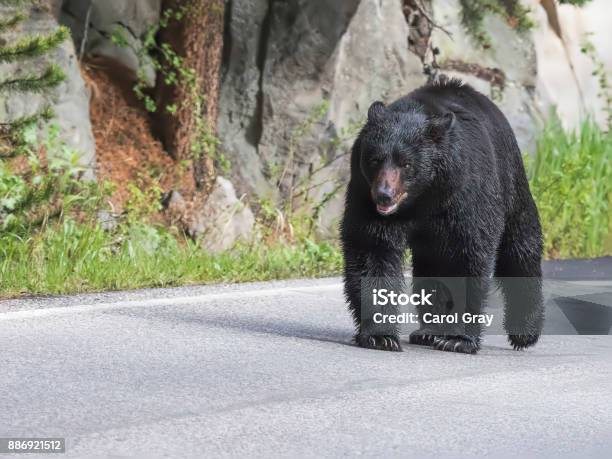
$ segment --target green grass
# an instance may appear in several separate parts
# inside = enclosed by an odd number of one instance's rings
[[[537,153],[534,159],[526,158],[526,163],[531,189],[540,213],[545,241],[545,256],[549,258],[582,258],[612,255],[612,132],[605,132],[599,128],[590,120],[585,121],[577,132],[565,132],[554,117],[543,131],[537,144]]]
[[[131,227],[122,236],[112,235],[93,224],[78,224],[71,220],[66,220],[26,239],[9,236],[0,239],[0,295],[5,297],[23,294],[53,294],[152,287],[164,287],[199,283],[255,281],[296,277],[318,277],[340,273],[342,260],[338,249],[329,243],[316,243],[308,239],[292,245],[283,243],[242,245],[222,254],[211,255],[189,240],[180,240],[165,229],[141,225]]]

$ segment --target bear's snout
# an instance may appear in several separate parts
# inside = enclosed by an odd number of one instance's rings
[[[372,198],[376,206],[378,212],[382,215],[389,215],[395,212],[406,193],[404,192],[401,180],[401,172],[396,168],[384,168],[377,176],[372,184],[371,193]]]
[[[376,204],[379,204],[384,206],[392,204],[393,199],[393,195],[391,189],[383,185],[376,191],[375,196],[375,200]]]

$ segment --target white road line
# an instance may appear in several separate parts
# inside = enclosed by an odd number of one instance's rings
[[[72,306],[56,307],[16,311],[0,313],[0,321],[43,317],[57,315],[100,311],[116,309],[147,307],[169,305],[173,306],[222,300],[233,300],[243,298],[256,298],[272,296],[279,294],[321,293],[341,290],[342,283],[334,283],[325,285],[280,287],[260,290],[248,290],[176,297],[169,297],[149,299],[129,300],[121,302],[115,302],[84,304],[80,304]]]

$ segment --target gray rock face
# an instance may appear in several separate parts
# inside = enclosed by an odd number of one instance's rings
[[[534,40],[538,54],[538,82],[537,89],[538,101],[546,114],[554,107],[566,128],[576,128],[586,116],[590,116],[600,124],[603,129],[607,127],[610,108],[602,92],[598,78],[594,75],[595,65],[592,57],[584,54],[581,50],[586,43],[591,43],[594,47],[595,60],[602,64],[608,76],[608,80],[612,79],[612,50],[610,34],[611,3],[606,0],[593,0],[581,8],[568,4],[550,3],[558,18],[559,27],[558,33],[552,29],[541,6],[536,4],[533,8],[537,26],[534,32]]]
[[[228,36],[222,84],[221,109],[218,127],[225,151],[232,163],[239,190],[255,197],[291,199],[293,208],[303,207],[311,210],[323,201],[325,207],[315,211],[323,233],[333,232],[340,212],[344,185],[348,171],[348,148],[370,104],[375,100],[391,101],[425,82],[420,60],[408,51],[408,27],[403,17],[401,0],[354,0],[339,2],[294,0],[286,2],[254,1],[231,2],[229,10]]]
[[[89,95],[82,78],[73,43],[69,39],[52,52],[42,57],[16,63],[0,65],[0,80],[19,72],[41,73],[51,61],[60,66],[66,75],[66,80],[58,87],[44,95],[32,93],[17,93],[0,100],[0,119],[13,120],[23,116],[31,115],[50,105],[57,117],[50,123],[58,126],[61,140],[80,155],[79,163],[86,169],[85,178],[92,179],[95,175],[95,147],[89,115]],[[57,28],[58,24],[51,12],[37,11],[23,24],[9,34],[4,34],[4,38],[11,40],[29,34],[45,34]]]
[[[262,129],[258,149],[264,168],[274,181],[280,182],[281,190],[286,194],[295,183],[301,165],[311,164],[317,154],[315,142],[320,142],[320,130],[324,127],[328,114],[319,109],[334,91],[333,78],[338,70],[336,65],[342,40],[360,5],[360,1],[330,2],[323,0],[309,1],[273,2],[270,13],[269,36],[265,53],[266,58],[262,76],[262,103],[261,121]]]
[[[261,69],[265,57],[264,52],[267,39],[267,16],[269,0],[252,0],[250,1],[231,1],[226,4],[226,10],[230,21],[226,23],[225,52],[219,106],[218,131],[223,143],[224,149],[232,161],[234,180],[240,192],[255,191],[262,196],[273,191],[263,172],[257,150],[261,131],[261,95],[260,91]]]
[[[49,10],[54,17],[58,20],[60,19],[63,0],[47,0],[48,6],[49,6]]]
[[[578,85],[577,77],[569,61],[566,46],[558,33],[551,25],[544,8],[537,4],[532,7],[535,26],[532,32],[538,58],[536,94],[537,107],[544,117],[554,109],[566,126],[573,127],[577,125],[582,117],[584,110],[581,91]],[[556,9],[556,5],[552,3],[551,7]]]
[[[80,48],[84,36],[86,20],[89,12],[89,24],[85,46],[85,51],[92,55],[105,57],[118,61],[126,68],[134,72],[135,78],[140,66],[138,53],[142,46],[141,40],[148,30],[159,21],[161,9],[161,0],[65,0],[62,7],[61,21],[72,29],[76,45]],[[142,69],[145,73],[149,84],[154,85],[155,73],[151,65],[144,61]],[[119,46],[113,43],[112,38],[113,34],[118,34],[127,41],[128,46]]]

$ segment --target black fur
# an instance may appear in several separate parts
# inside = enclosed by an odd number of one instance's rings
[[[345,262],[345,294],[357,328],[356,343],[362,347],[387,350],[401,350],[396,327],[379,328],[362,316],[361,288],[403,288],[401,281],[405,251],[411,249],[413,277],[469,277],[467,311],[479,314],[489,288],[489,277],[510,278],[499,283],[505,298],[505,325],[511,345],[516,349],[526,348],[537,342],[543,323],[543,303],[541,289],[541,265],[542,239],[538,213],[529,189],[519,148],[510,125],[499,109],[486,97],[458,80],[442,78],[439,82],[426,85],[386,107],[380,102],[374,103],[368,113],[368,121],[361,131],[352,149],[351,176],[346,195],[345,211],[341,225],[341,239]],[[411,342],[449,351],[475,353],[480,348],[480,327],[473,326],[460,335],[437,334],[435,330],[422,330],[410,338]],[[514,283],[513,277],[530,278]]]

